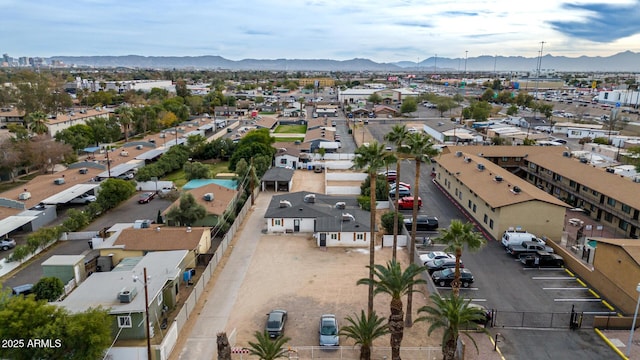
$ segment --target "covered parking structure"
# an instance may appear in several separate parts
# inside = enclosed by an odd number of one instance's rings
[[[101,185],[99,184],[79,184],[73,186],[70,188],[60,192],[41,201],[41,203],[48,205],[54,205],[63,204],[67,203],[75,198],[95,189]]]
[[[105,179],[110,177],[115,178],[128,172],[132,171],[137,168],[140,167],[139,164],[129,162],[124,164],[120,164],[111,168],[110,170],[104,171],[96,176],[101,179]]]
[[[270,169],[265,172],[261,181],[261,187],[262,191],[272,189],[277,192],[278,191],[290,191],[292,185],[292,181],[294,170],[280,167],[275,167]]]
[[[38,216],[30,215],[20,215],[10,216],[0,220],[0,237],[4,237],[13,232],[17,230],[21,230],[25,225],[30,223],[34,220],[38,218]]]
[[[156,148],[143,153],[135,157],[136,160],[144,160],[146,164],[147,163],[156,160],[165,153],[168,149],[169,148]]]

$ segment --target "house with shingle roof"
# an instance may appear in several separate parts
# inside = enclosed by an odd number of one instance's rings
[[[338,197],[303,191],[283,195],[273,196],[265,215],[267,233],[311,233],[316,240],[317,245],[323,247],[327,246],[336,247],[368,247],[370,240],[370,213],[360,209],[356,199],[352,197]]]

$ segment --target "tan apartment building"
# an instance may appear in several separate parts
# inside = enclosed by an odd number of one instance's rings
[[[537,188],[519,177],[487,160],[476,153],[464,151],[468,147],[458,147],[455,152],[443,152],[437,159],[435,180],[440,187],[484,229],[487,234],[495,239],[500,239],[503,232],[510,228],[520,227],[539,236],[559,240],[562,235],[565,211],[568,206],[560,200],[549,194]]]
[[[317,81],[319,87],[321,88],[328,87],[334,87],[335,85],[335,79],[329,78],[300,78],[301,79],[298,79],[299,84],[303,87],[310,84],[315,85]]]

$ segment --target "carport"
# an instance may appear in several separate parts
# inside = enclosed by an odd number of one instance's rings
[[[261,188],[263,192],[268,189],[272,189],[275,191],[287,191],[287,192],[291,189],[294,170],[280,167],[275,167],[268,170],[263,176],[261,183]]]
[[[137,160],[144,160],[145,162],[149,162],[154,160],[158,158],[165,153],[168,149],[166,148],[155,148],[157,149],[150,150],[139,155],[134,158]]]
[[[3,237],[12,232],[19,229],[37,218],[37,216],[23,216],[17,215],[15,216],[10,216],[1,220],[0,221],[0,237]]]
[[[111,168],[110,171],[105,171],[97,175],[98,178],[107,178],[111,177],[114,178],[133,170],[134,169],[139,167],[139,164],[126,163],[124,164],[120,164],[116,166]]]
[[[73,199],[94,189],[100,186],[100,184],[79,184],[60,192],[43,200],[41,203],[51,205],[63,204],[67,203]]]

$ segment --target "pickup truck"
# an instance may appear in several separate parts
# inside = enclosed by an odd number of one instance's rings
[[[536,267],[560,267],[564,266],[564,262],[563,258],[559,255],[550,253],[543,251],[538,251],[534,253],[524,254],[520,255],[520,261],[523,265],[527,266]]]
[[[545,251],[549,253],[553,253],[555,251],[550,247],[546,246],[533,241],[524,241],[519,245],[511,245],[507,248],[507,252],[515,257],[522,255],[520,254],[533,253],[539,251]]]

